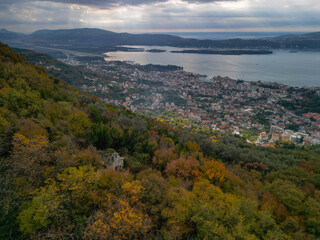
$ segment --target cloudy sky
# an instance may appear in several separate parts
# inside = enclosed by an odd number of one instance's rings
[[[130,32],[191,32],[196,31],[202,32],[263,31],[293,31],[297,32],[320,31],[320,0],[122,0],[118,1],[114,0],[40,0],[36,1],[28,0],[0,0],[0,28],[6,28],[10,30],[28,33],[40,29],[53,29],[87,27],[99,28],[121,32],[125,31]]]

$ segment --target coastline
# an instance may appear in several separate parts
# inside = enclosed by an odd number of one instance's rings
[[[320,63],[320,52],[300,51],[291,54],[289,50],[274,50],[272,54],[253,54],[231,55],[215,54],[183,53],[172,53],[172,51],[185,51],[186,49],[166,47],[158,48],[168,50],[160,54],[145,52],[109,52],[107,61],[121,61],[125,60],[138,63],[144,65],[148,64],[171,65],[182,66],[186,71],[206,75],[210,77],[218,75],[224,76],[228,76],[234,79],[242,79],[249,81],[277,82],[292,86],[305,87],[320,87],[320,80],[319,82],[320,70],[318,67]]]

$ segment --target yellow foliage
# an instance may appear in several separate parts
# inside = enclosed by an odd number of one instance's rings
[[[214,143],[218,143],[218,141],[215,137],[211,136],[213,137],[210,137],[210,140]]]
[[[188,141],[189,142],[185,143],[185,146],[188,151],[193,152],[198,152],[200,151],[200,147],[196,142]]]
[[[73,203],[74,207],[73,212],[85,212],[90,206],[91,202],[88,201],[93,190],[95,184],[97,180],[97,175],[93,168],[89,166],[81,166],[79,167],[71,167],[67,169],[62,173],[57,175],[57,178],[60,182],[60,189],[68,193],[66,196]],[[86,202],[86,204],[83,203]]]
[[[40,126],[40,125],[29,119],[23,119],[18,122],[19,133],[27,137],[35,137],[39,136],[39,135],[48,137],[48,132]]]
[[[93,168],[88,166],[82,166],[78,167],[73,167],[66,169],[63,173],[59,174],[58,173],[57,179],[61,181],[61,186],[62,190],[66,190],[75,192],[76,193],[82,195],[86,190],[87,185],[88,185],[92,184],[95,180],[95,173]]]
[[[84,238],[87,239],[139,239],[147,234],[151,226],[149,217],[140,210],[134,207],[131,207],[129,203],[120,199],[119,199],[115,207],[105,212],[99,212],[93,216],[93,223],[89,225],[86,229]]]
[[[40,184],[43,179],[43,174],[50,161],[51,161],[50,156],[48,153],[49,144],[48,139],[44,136],[38,135],[31,138],[26,137],[20,133],[16,133],[13,137],[13,148],[10,163],[13,169],[15,175],[22,176],[26,179],[36,185]]]
[[[25,137],[25,136],[19,133],[16,133],[13,137],[14,145],[14,149],[17,151],[13,153],[15,153],[25,151],[29,152],[33,152],[47,146],[49,142],[48,141],[46,137],[41,135],[37,135],[32,138]]]
[[[9,111],[5,108],[0,108],[0,133],[1,135],[10,124],[9,123],[5,117],[5,115],[7,115]]]
[[[140,184],[140,181],[135,181],[131,182],[125,182],[121,187],[124,192],[125,197],[133,204],[138,203],[142,196],[142,193],[144,189]]]
[[[87,115],[87,114],[77,110],[72,111],[74,112],[66,119],[69,121],[70,125],[71,131],[76,137],[83,136],[89,128],[91,124],[91,122]]]

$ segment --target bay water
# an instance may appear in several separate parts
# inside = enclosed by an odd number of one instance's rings
[[[208,80],[215,75],[226,76],[235,79],[239,79],[247,81],[252,81],[275,82],[292,86],[305,87],[320,87],[320,51],[307,51],[273,50],[273,54],[261,55],[224,55],[202,54],[171,53],[170,51],[176,50],[180,51],[186,49],[173,47],[145,46],[126,46],[129,47],[135,47],[147,49],[159,49],[166,50],[166,52],[110,52],[105,54],[109,56],[106,60],[125,61],[132,61],[139,64],[150,64],[173,65],[182,66],[185,71],[207,75]]]

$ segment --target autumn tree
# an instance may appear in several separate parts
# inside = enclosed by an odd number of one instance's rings
[[[78,138],[83,137],[87,134],[88,134],[91,123],[90,119],[89,119],[87,114],[76,109],[73,109],[72,113],[67,117],[67,121],[68,121],[70,125],[70,129],[73,135]]]
[[[87,227],[84,235],[84,239],[120,239],[139,239],[146,235],[150,227],[150,221],[147,216],[137,209],[130,206],[129,203],[122,200],[119,200],[113,209],[108,211],[100,212],[95,213],[90,219],[91,223]]]
[[[179,158],[179,159],[171,161],[171,162],[167,164],[167,167],[165,171],[167,175],[172,176],[173,176],[184,179],[185,180],[193,180],[198,174],[198,170],[200,165],[198,161],[194,159],[189,159]]]
[[[224,164],[215,160],[205,160],[202,165],[201,168],[201,170],[204,175],[205,176],[214,183],[222,183],[226,180],[228,176],[228,172],[226,169]]]
[[[58,183],[59,181],[60,190],[64,192],[64,200],[69,203],[68,210],[73,214],[80,214],[85,213],[89,210],[93,203],[91,202],[89,197],[92,193],[94,185],[97,181],[97,177],[96,173],[92,167],[88,166],[81,166],[77,167],[72,167],[68,168],[61,173],[57,175]]]
[[[158,170],[163,171],[166,167],[168,163],[175,159],[177,159],[177,155],[170,150],[168,149],[159,149],[154,152],[154,157],[153,155],[152,161],[154,165]]]
[[[87,227],[85,231],[85,239],[138,239],[146,235],[151,227],[151,223],[150,219],[142,210],[140,203],[143,189],[138,180],[131,182],[125,182],[121,187],[123,193],[114,203],[112,207],[104,209],[104,211],[99,211],[92,216],[91,222]]]
[[[91,165],[96,167],[100,167],[103,165],[102,162],[101,156],[100,156],[95,147],[91,146],[87,147],[89,148],[82,150],[84,151],[79,152],[73,156],[73,160],[77,166],[84,165]]]
[[[195,142],[189,141],[184,144],[184,145],[187,151],[192,152],[199,152],[200,150],[200,146]]]
[[[50,170],[49,165],[51,161],[49,151],[49,143],[46,137],[41,135],[37,135],[31,138],[26,137],[20,133],[16,133],[13,137],[13,147],[11,159],[8,162],[12,168],[17,179],[17,180],[22,177],[25,181],[30,182],[33,186],[37,186],[43,182],[47,173],[48,175]]]

